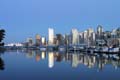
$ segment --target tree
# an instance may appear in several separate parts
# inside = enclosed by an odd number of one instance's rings
[[[4,62],[0,56],[0,70],[4,70]]]
[[[0,46],[4,46],[4,42],[1,41],[5,38],[5,31],[6,30],[2,29],[0,31]]]

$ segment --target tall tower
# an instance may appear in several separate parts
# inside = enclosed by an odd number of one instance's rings
[[[89,38],[93,35],[91,34],[95,31],[91,28],[89,28],[88,31],[88,38]]]
[[[36,34],[36,46],[40,46],[41,42],[41,38],[39,34]]]
[[[98,25],[97,30],[97,36],[98,38],[102,38],[103,32],[103,27],[100,25]]]
[[[72,29],[72,44],[75,45],[79,44],[79,33],[77,29]]]
[[[41,40],[42,44],[42,45],[46,45],[46,38],[44,37],[43,36]]]
[[[33,46],[33,39],[31,37],[26,39],[28,40],[25,42],[27,42],[29,47],[32,46]]]
[[[48,31],[48,45],[53,45],[54,43],[54,29],[53,28],[49,28]]]

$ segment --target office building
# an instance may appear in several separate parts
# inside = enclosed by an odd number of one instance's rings
[[[72,45],[76,45],[79,44],[79,33],[77,29],[72,29]]]
[[[36,46],[40,46],[41,42],[41,38],[39,34],[36,34]]]
[[[102,39],[103,33],[103,27],[100,25],[98,25],[97,30],[97,37],[98,39]]]
[[[42,45],[46,45],[46,41],[45,37],[42,37]]]
[[[54,29],[53,28],[49,28],[48,31],[48,45],[50,45],[50,46],[54,44]]]
[[[27,41],[26,41],[28,45],[26,46],[30,46],[28,47],[33,46],[33,39],[31,38],[27,38]]]

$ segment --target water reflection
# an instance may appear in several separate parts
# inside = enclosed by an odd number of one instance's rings
[[[38,50],[35,51],[36,56],[35,54],[36,58],[37,63],[39,60],[40,62],[41,56],[41,52]]]
[[[48,55],[48,66],[49,68],[53,68],[54,64],[54,53],[53,52],[49,52]]]
[[[106,65],[110,65],[114,67],[114,69],[120,68],[120,55],[114,54],[115,55],[109,54],[96,54],[82,53],[78,52],[70,53],[65,53],[61,52],[63,53],[57,52],[42,52],[39,50],[34,50],[36,51],[31,50],[28,50],[24,51],[24,52],[27,58],[34,58],[36,61],[37,62],[45,60],[49,60],[47,61],[48,63],[48,68],[52,68],[55,67],[55,62],[60,62],[64,61],[66,63],[71,64],[69,65],[73,68],[76,68],[80,66],[78,65],[83,65],[88,68],[94,68],[98,70],[103,70]],[[1,64],[0,66],[4,65],[3,64],[3,62],[1,58],[0,59]]]
[[[33,58],[35,54],[35,51],[31,50],[26,50],[25,53],[27,53],[26,56],[28,58]]]
[[[41,58],[44,59],[45,59],[46,55],[45,52],[40,53],[42,54]]]
[[[4,70],[4,62],[0,56],[0,70]]]

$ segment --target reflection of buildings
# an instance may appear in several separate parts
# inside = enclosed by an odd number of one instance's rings
[[[61,62],[63,58],[62,59],[62,55],[57,52],[56,52],[54,57],[55,57],[56,62]]]
[[[45,59],[46,57],[46,52],[42,52],[39,50],[27,50],[26,53],[26,57],[29,58],[34,58],[35,56],[35,59],[37,62],[41,60],[39,59]]]
[[[78,57],[77,54],[73,54],[72,57],[72,67],[77,67],[79,63]]]
[[[40,54],[36,54],[36,60],[37,62],[40,61]]]
[[[36,61],[38,62],[39,60],[40,62],[41,54],[40,50],[36,50],[35,52],[36,56]]]
[[[40,53],[42,54],[41,57],[43,59],[45,59],[46,55],[45,52]]]
[[[35,52],[32,50],[27,50],[27,55],[26,53],[27,58],[31,58],[35,56]]]
[[[69,61],[73,64],[71,66],[75,68],[78,67],[79,64],[83,64],[89,68],[97,67],[99,70],[102,70],[106,64],[110,64],[114,66],[116,69],[120,64],[120,58],[120,57],[116,56],[117,57],[119,58],[118,60],[113,59],[113,57],[109,58],[111,57],[108,57],[109,55],[104,55],[106,56],[100,55],[98,55],[94,56],[96,55],[91,55],[79,53],[70,53],[63,55],[65,56],[65,60],[68,61]],[[107,56],[108,58],[105,57]]]
[[[109,56],[112,56],[107,54],[101,55],[97,54],[95,55],[89,54],[91,55],[84,53],[64,53],[60,54],[59,52],[47,52],[49,53],[43,52],[38,51],[40,50],[36,51],[28,50],[27,57],[31,58],[35,56],[36,60],[36,61],[40,61],[40,59],[42,59],[41,62],[43,59],[47,60],[46,57],[47,53],[48,55],[48,66],[49,68],[53,68],[54,66],[54,61],[59,62],[63,61],[67,63],[71,64],[72,67],[75,68],[79,66],[80,64],[83,65],[84,65],[89,68],[96,68],[100,70],[102,70],[106,64],[110,64],[114,66],[116,70],[119,66],[120,68],[120,56],[116,55],[114,55],[111,57]]]
[[[51,68],[54,66],[54,53],[53,52],[49,52],[48,55],[48,67]]]

